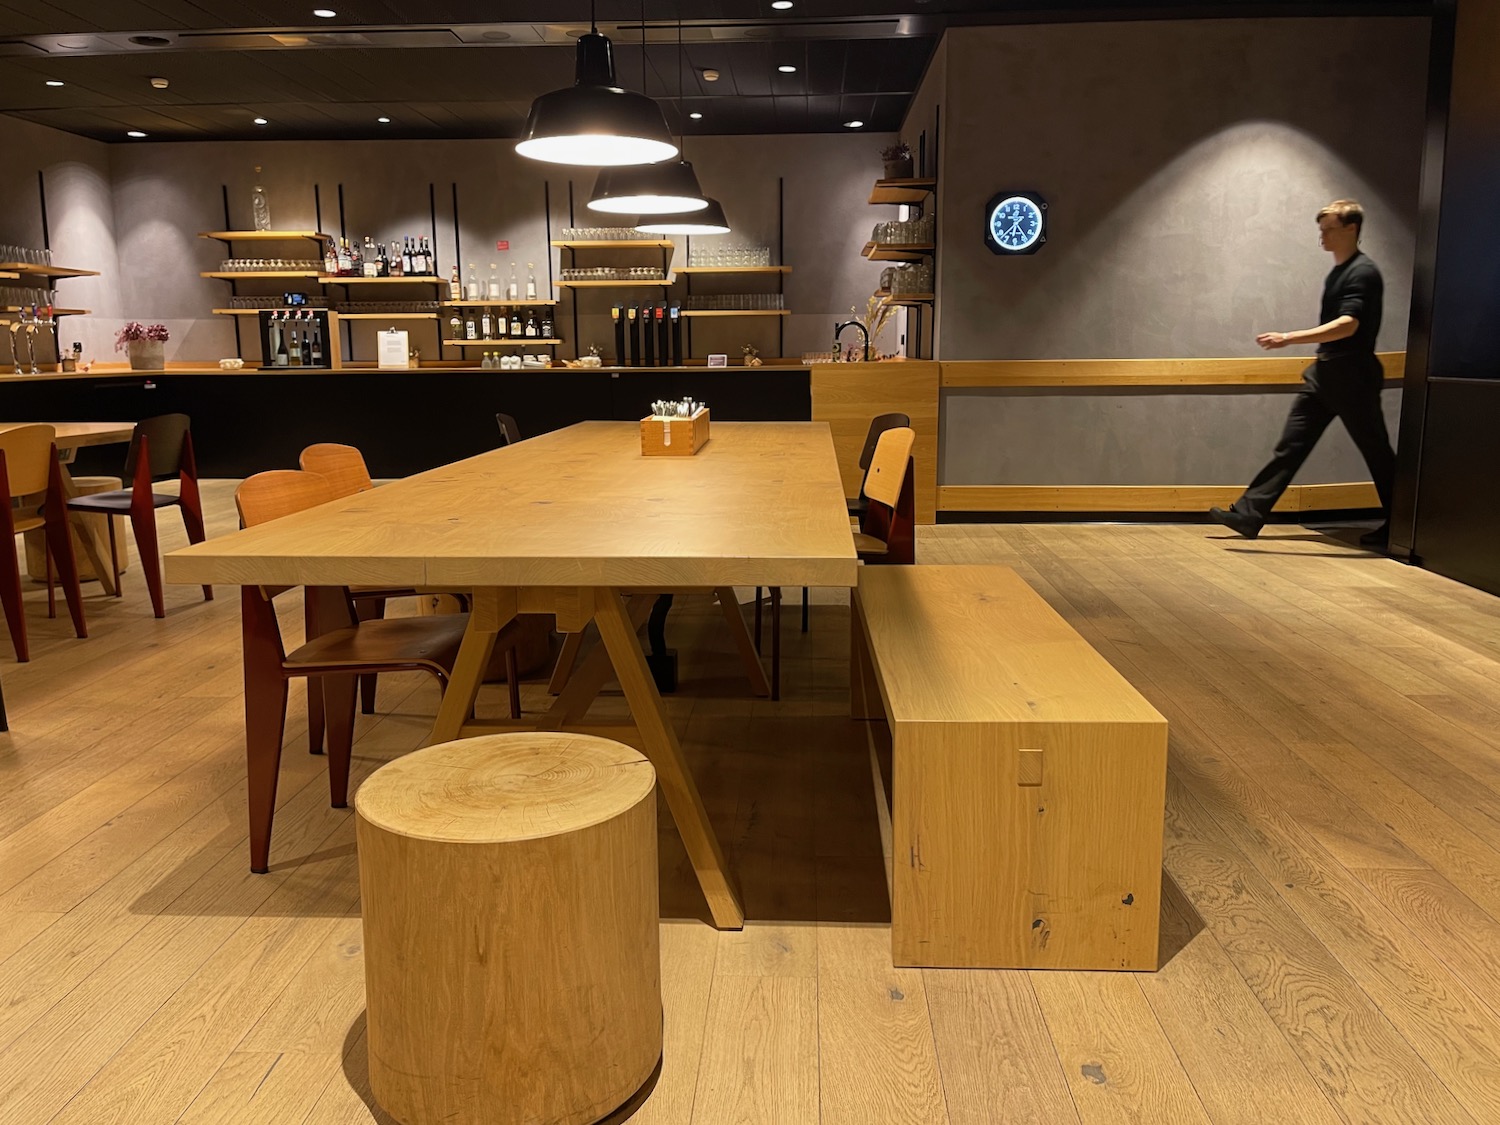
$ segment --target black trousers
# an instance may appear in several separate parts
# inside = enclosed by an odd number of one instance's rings
[[[1232,507],[1236,511],[1263,523],[1330,423],[1336,418],[1341,420],[1367,464],[1379,496],[1385,518],[1389,519],[1396,464],[1380,402],[1385,375],[1378,359],[1372,354],[1344,358],[1318,359],[1303,372],[1304,387],[1296,397],[1272,457]]]

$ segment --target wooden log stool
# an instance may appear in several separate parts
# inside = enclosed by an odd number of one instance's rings
[[[656,1069],[662,1050],[654,768],[635,749],[593,736],[540,732],[482,736],[421,749],[381,767],[359,788],[355,801],[364,933],[370,1083],[377,1102],[403,1125],[543,1122],[574,1125],[597,1121],[629,1100]]]
[[[115,523],[115,551],[120,573],[127,571],[129,560],[128,535],[128,515],[109,517],[91,513],[71,515],[74,552],[80,581],[98,579],[79,534],[78,522],[94,528],[97,542],[105,546],[111,541],[105,519],[112,518]],[[34,581],[43,582],[47,580],[44,547],[44,533],[39,529],[24,534],[28,575]],[[73,495],[84,496],[122,489],[122,478],[106,476],[75,476],[71,478]],[[107,552],[101,546],[101,556]]]

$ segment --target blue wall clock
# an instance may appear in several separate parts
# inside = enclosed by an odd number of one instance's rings
[[[1002,192],[991,199],[985,207],[985,242],[993,253],[1007,255],[1036,253],[1046,241],[1047,204],[1039,195],[1029,192]]]

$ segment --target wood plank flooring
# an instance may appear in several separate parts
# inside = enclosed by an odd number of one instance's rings
[[[630,1120],[651,1125],[934,1125],[1108,1123],[1486,1123],[1500,1120],[1500,601],[1301,527],[1271,527],[1253,544],[1202,526],[952,525],[922,531],[922,563],[994,562],[1014,567],[1168,718],[1171,731],[1160,971],[1141,974],[893,970],[883,860],[864,728],[847,720],[847,599],[816,599],[806,636],[787,605],[782,703],[750,697],[731,640],[708,599],[678,599],[669,634],[682,659],[682,690],[667,701],[752,919],[742,933],[714,932],[669,816],[661,815],[662,942],[666,1048],[659,1080]],[[152,620],[137,561],[117,601],[86,585],[91,639],[73,640],[65,615],[49,622],[41,589],[27,594],[33,662],[0,661],[12,732],[0,737],[0,1123],[383,1122],[365,1075],[361,936],[351,812],[328,808],[325,760],[306,754],[302,690],[293,690],[270,875],[247,872],[237,598],[229,588],[205,605],[197,588],[168,587],[168,619]],[[378,715],[359,719],[353,782],[422,742],[438,699],[426,677],[382,677]],[[230,483],[205,490],[214,534],[234,526]],[[522,691],[528,711],[547,705],[543,673]],[[183,541],[167,513],[160,522],[167,546]],[[596,709],[624,715],[613,688]],[[283,618],[293,634],[301,611],[288,598]],[[501,689],[487,687],[481,706],[503,706]]]

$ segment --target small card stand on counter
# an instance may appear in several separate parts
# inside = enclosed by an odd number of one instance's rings
[[[643,456],[693,456],[706,444],[710,436],[710,415],[708,407],[703,407],[689,417],[663,417],[649,416],[641,420],[641,443]]]

